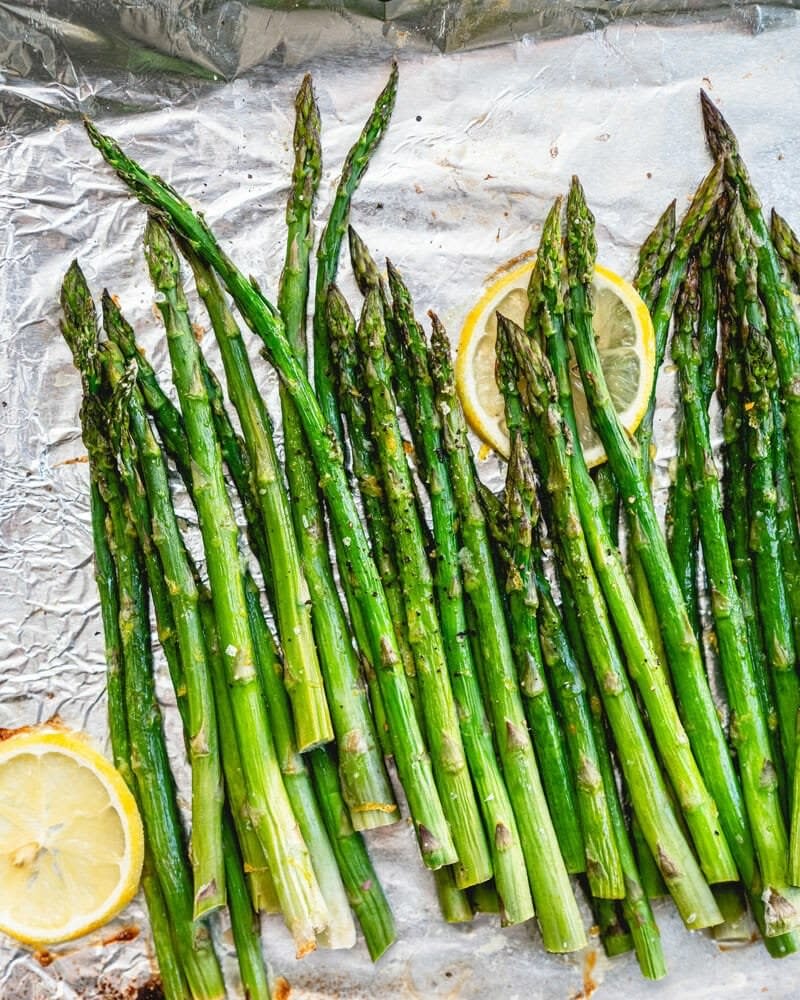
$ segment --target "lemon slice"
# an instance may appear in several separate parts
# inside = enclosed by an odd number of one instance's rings
[[[27,944],[51,944],[79,937],[107,922],[132,899],[137,890],[143,862],[144,844],[142,825],[133,796],[115,768],[80,735],[61,729],[41,727],[14,733],[0,744],[0,930]]]
[[[652,323],[647,307],[630,284],[607,268],[597,265],[594,274],[594,330],[611,397],[623,424],[631,434],[638,426],[649,402],[655,367],[655,347]],[[495,381],[496,312],[500,313],[522,325],[527,307],[527,287],[534,261],[532,255],[529,259],[508,270],[490,286],[469,314],[462,329],[456,365],[456,384],[469,423],[482,440],[507,458],[509,451],[509,441],[504,416],[503,400]],[[580,439],[589,467],[605,462],[605,451],[591,424],[579,371],[574,363],[571,370],[573,394]]]

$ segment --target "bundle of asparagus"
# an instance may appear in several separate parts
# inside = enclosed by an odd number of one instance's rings
[[[652,312],[658,370],[671,338],[682,410],[666,534],[653,505],[652,458],[655,389],[634,441],[623,428],[611,402],[593,329],[594,221],[577,178],[564,205],[558,198],[546,220],[530,280],[524,327],[498,315],[497,376],[512,445],[504,492],[491,494],[478,477],[454,380],[448,335],[433,312],[428,340],[400,271],[387,261],[388,283],[355,230],[348,229],[352,270],[363,300],[357,322],[335,280],[352,197],[389,120],[398,85],[396,67],[348,158],[318,248],[313,313],[313,385],[307,374],[306,325],[314,197],[321,170],[320,121],[309,78],[298,91],[286,258],[276,306],[224,253],[209,227],[180,196],[87,122],[90,139],[135,195],[151,208],[144,249],[165,327],[178,409],[163,390],[112,296],[104,295],[102,343],[88,286],[75,263],[62,285],[63,330],[84,381],[82,425],[91,468],[93,529],[108,663],[109,712],[115,760],[139,800],[150,850],[145,887],[167,997],[220,997],[224,989],[204,920],[228,900],[244,984],[252,997],[268,995],[255,915],[280,909],[299,952],[354,944],[353,909],[375,960],[395,937],[392,918],[360,833],[400,818],[383,758],[393,757],[425,865],[433,871],[446,920],[470,920],[475,910],[498,910],[505,925],[536,919],[549,952],[579,951],[587,940],[570,875],[579,876],[609,955],[633,949],[645,976],[660,979],[667,969],[650,900],[668,891],[687,927],[739,934],[748,906],[771,955],[789,955],[800,944],[800,778],[797,743],[800,554],[795,487],[800,461],[800,332],[788,281],[797,279],[800,244],[777,214],[770,234],[730,129],[704,95],[703,110],[715,164],[677,226],[673,201],[643,246],[636,286]],[[191,850],[187,858],[154,690],[148,593],[181,713],[192,777]],[[279,375],[286,464],[279,466],[272,429],[230,300]],[[214,332],[242,436],[234,430],[221,386],[192,334],[179,254],[187,261]],[[584,460],[569,374],[576,364],[608,464],[592,476]],[[171,503],[170,462],[195,505],[205,559],[194,564]],[[726,432],[721,475],[711,448],[708,411],[717,388]],[[712,656],[719,664],[730,723],[724,726],[709,680]],[[248,550],[235,518],[226,473],[241,502]],[[715,642],[706,642],[701,611],[709,606]]]

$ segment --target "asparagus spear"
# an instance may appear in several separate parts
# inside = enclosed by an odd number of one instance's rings
[[[606,462],[593,470],[593,477],[601,505],[601,512],[610,538],[615,545],[619,546],[619,531],[620,497],[610,468]]]
[[[687,458],[685,435],[681,429],[678,434],[677,466],[667,509],[668,542],[671,559],[695,633],[700,639],[699,596],[697,580],[699,535]],[[704,406],[708,410],[715,383],[718,312],[716,263],[723,219],[722,204],[718,204],[712,221],[700,247],[700,312],[698,320],[698,337],[701,350],[700,376]]]
[[[249,1000],[271,1000],[273,995],[263,957],[258,916],[252,908],[238,847],[232,827],[227,823],[223,829],[225,849],[225,864],[228,899],[235,950],[245,997]]]
[[[418,443],[416,451],[418,469],[427,486],[432,516],[434,552],[434,584],[443,642],[466,753],[488,836],[495,882],[503,910],[503,921],[512,925],[533,917],[533,905],[527,882],[525,863],[514,813],[496,756],[469,643],[459,556],[458,519],[449,473],[444,460],[441,432],[428,365],[428,350],[423,331],[415,319],[410,296],[398,272],[389,264],[389,277],[392,290],[397,331],[408,362],[405,372],[417,403],[414,410],[406,415]],[[583,868],[583,849],[579,828],[577,867]]]
[[[729,125],[705,92],[701,90],[701,102],[707,142],[714,158],[723,159],[728,186],[738,193],[742,208],[753,231],[758,273],[758,288],[766,312],[768,327],[782,392],[789,458],[795,484],[800,482],[800,397],[796,388],[800,381],[800,326],[794,304],[781,274],[780,259],[772,242],[761,204],[739,151],[737,140]]]
[[[324,928],[328,918],[305,844],[298,830],[281,778],[267,718],[260,696],[238,555],[238,533],[223,479],[219,448],[213,429],[212,415],[198,360],[199,349],[193,337],[179,276],[179,262],[164,228],[151,217],[146,231],[145,250],[154,285],[164,297],[158,304],[165,322],[175,385],[180,400],[192,458],[193,492],[206,552],[214,608],[225,665],[250,806],[256,821],[256,830],[267,857],[285,919],[301,955],[314,948],[316,931]]]
[[[655,226],[642,245],[634,285],[648,308],[652,310],[657,299],[665,273],[672,260],[676,233],[676,204],[674,199],[659,218]],[[659,624],[659,618],[636,546],[632,544],[628,546],[627,556],[633,592],[645,626],[659,661],[663,664],[667,661]],[[641,459],[644,468],[651,469],[652,430],[647,425],[652,416],[649,412],[644,419],[645,426],[639,432],[642,442]],[[599,489],[603,475],[613,480],[613,474],[607,462],[594,475]],[[690,565],[686,570],[687,574],[691,572]],[[680,477],[680,463],[677,470]]]
[[[800,241],[786,220],[773,208],[771,215],[770,235],[776,252],[786,269],[795,286],[800,282]]]
[[[164,595],[156,604],[156,617],[162,635],[163,597],[171,611],[170,625],[175,634],[181,667],[181,683],[175,694],[185,699],[187,755],[191,771],[192,803],[191,857],[194,876],[194,920],[225,904],[225,871],[222,844],[222,814],[223,796],[216,711],[206,647],[198,605],[198,594],[172,505],[166,472],[158,450],[145,455],[140,451],[143,477],[147,477],[147,488],[140,477],[129,429],[130,421],[140,425],[147,420],[135,393],[131,392],[122,415],[116,417],[117,426],[111,430],[117,447],[120,473],[143,552],[151,591],[163,587]],[[108,368],[111,384],[117,389],[123,385],[121,365],[111,360]],[[148,548],[151,544],[157,553],[148,557]]]
[[[530,883],[545,948],[559,952],[575,950],[585,945],[585,936],[548,810],[526,723],[501,596],[492,563],[492,555],[485,519],[478,500],[473,461],[468,443],[464,416],[455,389],[449,342],[439,319],[431,315],[433,326],[430,348],[430,373],[434,385],[436,404],[442,426],[442,437],[459,517],[463,547],[462,559],[465,587],[475,618],[495,734],[506,783],[518,823]]]
[[[593,896],[606,899],[625,898],[625,884],[593,736],[583,680],[565,645],[558,617],[542,567],[541,543],[536,539],[536,522],[538,518],[538,501],[533,480],[533,465],[520,435],[513,438],[506,493],[513,527],[515,505],[523,508],[530,522],[530,585],[537,588],[536,610],[543,662],[559,702],[566,740],[576,781],[577,811],[582,824],[588,882]]]
[[[617,854],[624,878],[625,896],[621,903],[622,913],[631,933],[633,944],[642,972],[647,978],[658,979],[666,975],[666,967],[658,929],[645,886],[644,869],[637,860],[623,809],[605,729],[602,702],[580,632],[574,647],[568,636],[564,622],[553,599],[548,580],[542,571],[540,554],[537,582],[540,598],[540,629],[543,652],[549,661],[554,678],[558,677],[556,690],[563,691],[561,705],[568,738],[573,738],[591,767],[596,767],[603,780],[596,790],[598,817],[591,827],[599,832],[607,830],[606,821],[599,807],[604,803],[609,815],[611,830],[605,834],[611,844],[602,849]],[[649,848],[642,838],[641,846],[651,870],[651,886],[660,883],[660,895],[666,895],[667,891]],[[573,608],[569,580],[561,576],[563,608]],[[641,829],[633,816],[631,827],[641,835]]]
[[[327,327],[327,303],[329,288],[335,282],[342,240],[347,229],[351,200],[389,123],[397,96],[398,74],[397,62],[393,62],[388,81],[376,100],[374,107],[357,140],[347,154],[328,219],[318,245],[313,324],[314,348],[314,383],[324,419],[341,440],[341,422],[334,387],[334,376],[331,365],[329,333]]]
[[[719,826],[717,808],[703,781],[665,675],[631,595],[620,558],[606,532],[592,480],[587,471],[579,446],[570,453],[572,478],[586,541],[631,673],[645,705],[664,764],[676,790],[705,874],[712,883],[735,879],[736,869]],[[568,359],[560,287],[559,202],[548,216],[529,288],[528,332],[535,335],[541,330],[558,382],[560,403],[574,441],[578,438],[569,382]],[[590,278],[595,264],[592,252],[582,262],[574,257],[589,250],[577,241],[590,239],[591,229],[582,231],[575,207],[576,188],[573,184],[568,215],[571,260],[567,268],[570,284],[570,331],[583,378],[586,367],[586,351],[592,349],[592,364],[599,365],[590,316],[586,309],[584,278]],[[601,433],[627,509],[633,499],[642,498],[655,519],[646,478],[641,476],[631,439],[624,435],[625,472],[634,472],[640,491],[634,494],[632,484],[621,477],[613,442]],[[637,545],[664,625],[664,598],[650,577],[650,557],[652,546],[660,544],[667,571],[672,572],[660,527],[647,522],[647,530],[632,535],[632,544]],[[601,402],[594,387],[602,377],[602,369],[585,390],[595,426],[603,432],[595,412]],[[618,421],[606,389],[602,401],[607,404],[602,412],[618,428]],[[688,633],[694,643],[694,635],[687,620]],[[583,347],[587,339],[591,341],[590,348]]]
[[[746,382],[744,409],[747,428],[748,480],[750,523],[749,545],[758,597],[758,613],[775,704],[783,759],[787,774],[794,774],[797,719],[800,706],[800,683],[796,674],[797,658],[778,535],[776,490],[773,470],[774,428],[771,394],[777,380],[773,357],[756,288],[755,262],[749,245],[737,262],[740,278],[739,286],[744,312],[742,327]]]
[[[694,268],[689,272],[677,309],[673,356],[679,371],[690,467],[695,493],[704,559],[714,600],[712,604],[720,659],[734,721],[731,736],[738,753],[742,783],[767,902],[766,929],[768,934],[786,930],[797,922],[797,910],[785,896],[787,881],[786,860],[788,841],[777,791],[777,780],[770,753],[767,726],[758,697],[746,631],[726,538],[719,478],[713,458],[706,414],[702,406],[702,389],[698,380],[699,352],[694,334],[697,305],[697,274]],[[753,864],[740,872],[747,887],[754,884]]]
[[[328,913],[328,925],[320,935],[320,942],[323,946],[336,949],[349,948],[355,944],[355,928],[333,849],[314,794],[308,769],[296,746],[287,691],[283,683],[280,658],[262,611],[258,589],[249,573],[244,579],[245,600],[260,686],[266,703],[276,754],[283,778],[283,783],[301,834],[310,854],[315,876]]]
[[[339,567],[342,574],[348,574],[362,609],[392,735],[395,758],[426,863],[434,867],[454,860],[454,850],[442,809],[400,661],[390,613],[349,486],[339,446],[329,429],[305,372],[291,349],[275,309],[222,251],[209,228],[174,191],[123,154],[118,145],[86,121],[91,140],[138,198],[159,209],[170,225],[193,248],[202,259],[216,269],[248,323],[264,343],[268,359],[274,364],[297,408],[328,506],[332,529],[341,542],[348,540],[346,561]]]
[[[551,499],[554,535],[580,619],[583,634],[607,714],[620,750],[621,763],[639,822],[684,921],[691,928],[713,925],[721,920],[716,904],[681,830],[620,659],[611,626],[581,526],[569,460],[572,438],[560,412],[558,389],[554,374],[537,343],[509,322],[497,334],[507,336],[520,370],[524,402],[531,414],[537,454],[543,458],[541,470]]]
[[[593,683],[594,690],[591,702],[598,709],[593,715],[594,738],[598,749],[599,765],[610,808],[615,838],[624,875],[626,888],[625,897],[619,905],[630,932],[639,965],[643,975],[648,979],[657,980],[666,977],[667,971],[659,931],[633,850],[617,788],[611,755],[607,743],[601,712],[601,700]],[[653,855],[647,847],[647,858],[652,862]],[[660,874],[654,864],[656,874]]]
[[[336,764],[325,747],[311,752],[311,771],[319,805],[350,903],[362,928],[370,956],[374,962],[389,948],[396,938],[394,919],[380,882],[373,867],[362,836],[354,830],[340,790]]]
[[[333,732],[312,627],[309,590],[301,561],[271,430],[270,418],[256,384],[239,328],[225,301],[214,274],[191,249],[184,248],[195,277],[198,292],[206,307],[220,348],[231,400],[239,416],[250,460],[253,488],[259,507],[267,542],[272,579],[281,581],[274,594],[277,624],[285,659],[285,682],[293,707],[299,750],[332,740]]]
[[[750,529],[747,484],[747,457],[745,444],[744,401],[745,363],[742,355],[734,288],[725,279],[721,284],[722,300],[720,320],[723,363],[721,367],[719,395],[722,410],[723,464],[722,492],[724,501],[728,543],[748,638],[759,698],[767,720],[773,760],[778,768],[780,748],[776,739],[777,717],[767,679],[766,655],[757,617],[754,568],[751,561],[749,541]]]
[[[210,594],[205,590],[201,590],[200,610],[211,668],[219,727],[221,755],[225,779],[228,809],[235,829],[253,908],[256,912],[279,913],[280,906],[274,881],[270,873],[265,851],[258,836],[248,802],[247,789],[236,733],[231,697],[225,674],[225,667],[218,636]]]
[[[800,537],[795,511],[795,502],[786,452],[784,420],[778,392],[771,392],[772,402],[774,435],[772,456],[776,490],[776,515],[786,590],[790,605],[795,646],[800,649]],[[772,225],[772,234],[776,247],[792,277],[797,291],[800,272],[796,264],[799,259],[797,252],[797,237],[780,216],[773,210]]]
[[[359,663],[334,579],[328,550],[326,525],[319,501],[316,472],[310,458],[297,412],[285,387],[280,387],[286,460],[285,464],[296,536],[312,602],[312,619],[337,745],[343,792],[357,829],[374,828],[396,822],[399,815],[377,741]],[[321,168],[318,112],[309,75],[305,77],[297,96],[294,144],[296,157],[287,211],[287,248],[278,301],[287,336],[301,363],[306,359],[306,312],[309,276],[309,256],[312,243],[311,210]]]
[[[673,200],[659,218],[653,229],[643,243],[640,250],[637,270],[634,285],[643,301],[651,308],[657,298],[666,267],[670,261],[675,241],[676,229],[676,201]]]
[[[411,363],[404,340],[400,335],[399,325],[402,319],[396,312],[397,303],[393,305],[389,290],[363,240],[359,236],[351,225],[348,230],[350,255],[354,277],[361,293],[365,297],[372,290],[376,290],[380,295],[384,316],[387,363],[391,371],[393,387],[400,409],[407,419],[414,414],[416,407],[414,384],[410,370]],[[415,448],[419,453],[423,450],[416,422],[410,426],[411,436]],[[397,284],[398,275],[395,271],[393,286]]]
[[[553,619],[540,616],[539,627],[542,659],[548,668],[560,706],[570,749],[584,839],[588,880],[593,896],[620,899],[624,894],[623,878],[614,838],[608,836],[610,820],[607,813],[605,795],[597,766],[591,734],[588,729],[588,713],[580,703],[584,688],[579,674],[570,670],[554,644]],[[496,373],[505,403],[506,422],[512,445],[505,490],[505,509],[494,516],[496,533],[501,520],[507,523],[501,547],[510,580],[517,579],[516,590],[525,575],[531,577],[530,561],[534,522],[538,520],[538,500],[536,496],[532,463],[523,443],[530,434],[530,424],[515,383],[516,367],[507,345],[509,320],[498,313],[497,320],[499,334]],[[550,588],[541,569],[542,552],[539,548],[537,579],[545,608]],[[519,528],[525,525],[527,554],[514,560],[514,547],[519,548]],[[522,669],[520,678],[523,696],[526,692],[527,670]],[[515,510],[517,525],[516,533],[513,526]],[[567,697],[567,691],[574,692],[575,698]],[[536,595],[534,609],[540,603]],[[529,586],[536,586],[531,578]]]
[[[458,856],[456,879],[461,888],[488,880],[492,873],[491,862],[467,762],[449,675],[442,634],[436,612],[432,577],[396,413],[396,407],[385,360],[382,304],[376,291],[366,297],[357,333],[365,391],[367,396],[386,503],[397,538],[398,566],[408,620],[408,636],[415,660],[428,741],[440,794]]]
[[[532,563],[532,539],[535,528],[535,488],[532,469],[520,435],[513,437],[506,478],[505,497],[509,541],[505,590],[509,613],[509,630],[519,674],[519,683],[542,777],[542,783],[567,869],[572,873],[587,871],[595,895],[619,899],[624,893],[619,865],[606,868],[600,864],[596,852],[592,854],[591,831],[583,837],[578,793],[584,778],[593,792],[596,787],[595,775],[585,769],[572,771],[568,764],[564,736],[555,714],[545,670],[537,620],[538,598]]]
[[[375,560],[392,620],[401,660],[420,727],[424,726],[413,655],[408,639],[408,618],[401,589],[392,530],[385,504],[374,440],[359,384],[355,328],[355,321],[345,300],[334,284],[329,291],[327,324],[331,342],[331,356],[340,411],[346,419],[352,462],[352,470],[362,502]]]
[[[153,682],[148,609],[140,550],[126,518],[125,501],[106,431],[107,411],[100,399],[101,378],[97,349],[97,324],[95,308],[86,282],[77,262],[73,262],[61,286],[62,329],[85,387],[80,419],[95,490],[95,538],[99,536],[101,515],[105,514],[105,538],[102,594],[108,602],[103,631],[114,648],[109,680],[111,738],[127,762],[123,772],[136,792],[162,898],[151,885],[150,898],[157,909],[162,900],[168,912],[175,955],[193,999],[202,1000],[224,996],[224,988],[218,963],[203,925],[193,925],[191,880],[186,860],[172,774],[169,767]],[[178,989],[179,978],[163,934],[159,934],[171,988]],[[117,610],[118,643],[113,637],[111,615]],[[117,595],[110,596],[111,579],[116,579]],[[111,555],[110,562],[105,556],[106,548]]]
[[[119,633],[119,598],[113,561],[106,534],[107,511],[96,482],[92,476],[91,487],[91,512],[95,575],[99,593],[107,668],[106,682],[109,726],[114,764],[138,802],[138,794],[131,766],[131,755],[123,691],[121,639]],[[146,845],[141,882],[149,917],[150,924],[165,1000],[186,1000],[189,993],[173,937],[170,918],[149,846]]]
[[[612,958],[624,954],[633,950],[633,939],[622,916],[620,904],[617,900],[591,898],[590,904],[606,956]]]
[[[471,922],[474,917],[474,913],[468,891],[458,887],[452,867],[445,867],[432,872],[441,914],[448,924],[467,923]]]

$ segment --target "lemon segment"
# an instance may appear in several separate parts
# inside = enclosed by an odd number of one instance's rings
[[[510,446],[505,422],[503,400],[495,379],[497,311],[522,326],[527,308],[527,286],[535,260],[531,257],[511,268],[491,284],[468,315],[462,329],[456,363],[456,385],[469,424],[481,439],[504,457],[508,456]],[[593,277],[594,307],[593,325],[603,369],[614,405],[624,427],[631,433],[636,430],[647,408],[655,373],[655,345],[652,322],[647,308],[633,287],[613,271],[597,264]],[[586,400],[577,365],[571,365],[572,389],[579,434],[587,464],[591,467],[606,461],[605,451],[590,422]]]
[[[0,745],[0,930],[29,945],[53,944],[81,936],[106,923],[130,901],[137,891],[143,862],[144,842],[142,826],[135,800],[118,772],[83,736],[62,729],[36,728],[8,736]]]

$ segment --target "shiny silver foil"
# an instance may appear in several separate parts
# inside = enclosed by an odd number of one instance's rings
[[[77,255],[98,297],[104,285],[117,295],[156,364],[166,376],[166,351],[141,253],[144,214],[88,144],[78,116],[88,112],[143,164],[161,174],[205,211],[227,250],[275,296],[284,249],[283,215],[291,158],[292,99],[303,72],[312,71],[323,117],[325,169],[317,210],[324,219],[341,163],[397,55],[402,80],[393,123],[354,201],[353,221],[379,260],[388,254],[410,282],[420,313],[435,307],[456,339],[464,316],[497,266],[536,245],[550,200],[579,172],[597,218],[601,261],[630,277],[639,244],[673,196],[681,207],[710,165],[702,134],[697,90],[704,86],[730,117],[766,206],[775,204],[794,225],[800,224],[800,135],[794,95],[798,94],[800,22],[793,5],[631,2],[609,3],[434,2],[278,3],[78,0],[14,3],[0,1],[0,242],[0,728],[32,723],[57,715],[107,747],[101,626],[92,569],[87,468],[78,425],[79,382],[58,329],[58,284],[70,261]],[[362,944],[350,953],[317,952],[299,963],[280,918],[264,918],[264,946],[283,1000],[321,998],[524,998],[610,997],[773,998],[795,996],[799,958],[773,963],[758,944],[725,953],[706,935],[686,932],[668,901],[656,905],[671,974],[664,984],[644,983],[632,954],[608,963],[595,937],[586,953],[564,958],[545,954],[532,925],[502,931],[495,918],[479,917],[470,926],[445,927],[407,823],[368,835],[373,858],[395,909],[400,940],[374,968]],[[39,955],[0,939],[0,999],[9,1000],[144,998],[154,966],[145,912],[138,900],[112,925],[82,941]],[[668,369],[659,392],[659,472],[664,479],[672,449],[673,407]],[[233,998],[240,995],[229,929],[223,917],[214,924]],[[178,722],[163,678],[166,724],[180,774]],[[258,359],[255,367],[270,405],[276,407],[276,379]],[[489,458],[481,470],[497,486],[503,470]],[[343,264],[341,283],[352,297],[355,288]]]

